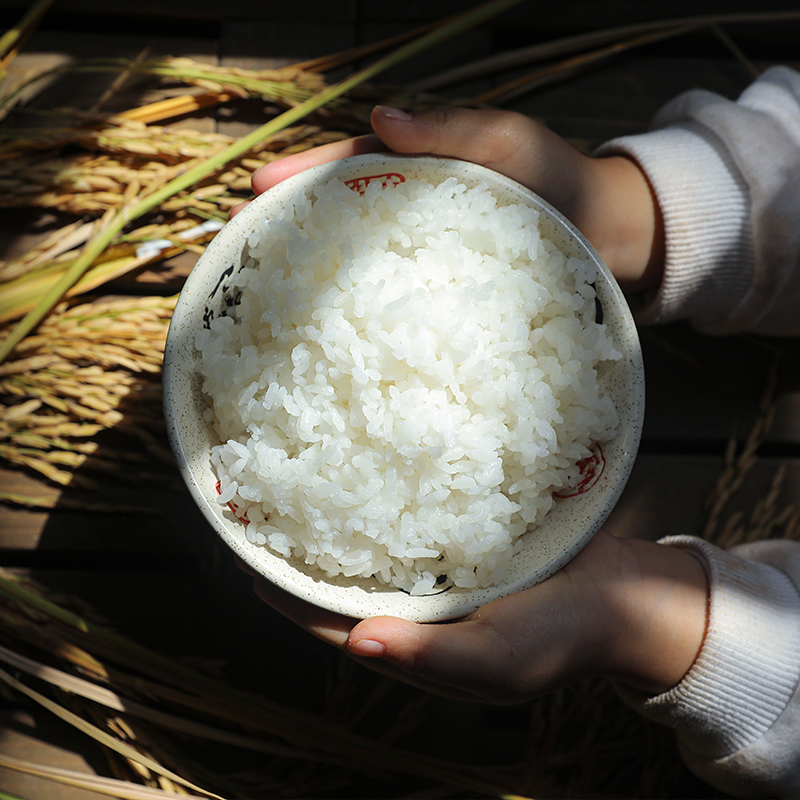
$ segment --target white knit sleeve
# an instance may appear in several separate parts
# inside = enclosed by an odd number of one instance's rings
[[[644,715],[675,729],[685,762],[698,776],[726,792],[739,796],[800,797],[800,568],[800,543],[783,541],[766,542],[726,552],[702,540],[687,535],[663,539],[660,544],[685,549],[699,559],[707,571],[710,583],[708,630],[696,661],[681,683],[661,696],[647,697],[619,688],[622,698]]]
[[[786,68],[772,68],[746,90],[736,102],[702,90],[688,92],[667,105],[655,118],[652,132],[613,140],[599,149],[597,155],[624,154],[635,160],[649,178],[664,220],[666,257],[664,281],[656,295],[632,299],[641,323],[687,319],[700,330],[717,334],[745,331],[792,336],[800,333],[800,110],[800,74]]]

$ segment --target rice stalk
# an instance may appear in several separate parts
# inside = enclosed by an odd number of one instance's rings
[[[224,149],[234,142],[233,138],[219,132],[202,132],[187,128],[171,128],[167,126],[146,125],[137,119],[129,120],[121,115],[98,124],[45,128],[15,128],[7,126],[0,130],[0,161],[8,161],[27,155],[34,156],[37,152],[70,146],[81,147],[93,153],[103,153],[123,159],[135,160],[135,166],[141,169],[143,160],[149,169],[156,169],[158,161],[172,166],[187,161],[192,158],[211,155]],[[281,150],[295,142],[314,135],[323,136],[336,135],[334,131],[310,123],[287,128],[265,138],[253,147],[250,156]],[[25,171],[16,170],[24,177],[31,168],[36,169],[38,163],[34,161],[26,165]],[[5,170],[12,170],[18,165],[10,164]]]
[[[160,373],[167,330],[176,298],[142,298],[130,297],[61,307],[36,333],[23,342],[14,357],[0,366],[0,460],[35,472],[56,485],[98,486],[88,475],[94,472],[132,484],[170,482],[153,465],[172,470],[173,458],[165,445],[161,407]],[[98,445],[94,437],[112,429],[129,443],[125,446]],[[75,501],[80,507],[108,511],[106,504],[78,497]],[[7,497],[8,502],[34,504],[35,495],[26,499]],[[129,507],[148,508],[147,503],[129,503]]]
[[[94,59],[81,59],[41,71],[21,82],[0,98],[0,110],[7,112],[24,90],[45,79],[60,75],[104,72],[149,75],[197,87],[209,92],[237,97],[254,97],[266,100],[284,108],[289,108],[304,102],[324,89],[326,85],[324,79],[315,73],[303,70],[291,65],[274,70],[249,70],[205,64],[188,58],[165,58],[134,61],[128,59],[98,58]]]
[[[785,481],[786,475],[786,464],[781,464],[776,471],[766,494],[754,507],[750,518],[749,533],[749,540],[760,540],[776,536],[778,531],[785,529],[785,535],[791,535],[791,529],[797,514],[795,507],[791,504],[781,508],[778,504]]]
[[[85,243],[91,236],[95,228],[95,221],[84,222],[83,220],[78,220],[62,227],[53,232],[44,239],[21,256],[11,261],[0,262],[0,284],[7,282],[23,275],[42,264],[55,259],[72,249]]]
[[[464,15],[470,13],[470,8],[443,20],[425,24],[419,27],[386,39],[361,45],[344,51],[315,58],[293,64],[297,68],[312,72],[326,72],[372,55],[378,52],[390,49],[428,33],[439,25],[454,24]]]
[[[167,258],[206,243],[212,238],[221,223],[198,225],[198,219],[188,216],[173,216],[168,222],[141,226],[120,237],[99,257],[94,266],[70,294],[79,294],[138,268]],[[75,236],[70,240],[42,250],[30,251],[23,256],[0,266],[3,293],[0,297],[0,323],[22,315],[31,298],[41,293],[43,287],[65,270],[74,259],[73,249],[88,240],[96,229],[95,225],[87,223],[74,230]]]
[[[631,40],[644,35],[672,30],[676,31],[685,26],[695,29],[733,24],[742,25],[770,24],[800,20],[800,11],[784,11],[714,14],[669,18],[602,29],[560,38],[475,60],[461,66],[438,73],[408,84],[405,89],[410,93],[433,91],[458,83],[476,80],[505,71],[556,58],[591,52],[615,43]],[[552,75],[552,81],[563,76],[556,70]]]
[[[57,682],[60,688],[110,706],[131,706],[136,713],[118,718],[132,730],[139,731],[133,717],[139,713],[160,724],[152,731],[158,736],[163,722],[182,728],[194,735],[220,737],[244,746],[234,733],[236,728],[247,734],[248,749],[272,748],[305,762],[349,767],[367,773],[383,770],[422,778],[436,785],[442,782],[486,796],[507,796],[494,773],[475,767],[458,765],[374,741],[312,713],[292,709],[261,696],[249,694],[149,650],[47,599],[33,587],[0,573],[0,598],[26,614],[31,614],[52,633],[45,649],[52,653],[57,645],[54,635],[70,643],[70,660],[78,655],[74,642],[94,659],[100,659],[101,671],[114,683],[108,689],[44,665],[6,647],[2,658],[29,672]],[[74,713],[40,695],[35,700],[109,747],[111,743],[95,723],[81,724]],[[124,747],[113,747],[114,753],[121,753],[153,771],[152,757],[139,758]],[[3,680],[32,698],[31,690],[5,673]],[[186,711],[195,710],[201,719],[186,721]],[[111,658],[114,667],[102,665],[102,659]],[[147,697],[144,705],[135,695]],[[165,704],[177,710],[168,712]]]
[[[719,23],[715,23],[709,26],[712,33],[734,56],[753,80],[759,76],[761,71],[746,55]]]
[[[181,228],[176,236],[164,231],[164,237],[153,237],[153,241],[170,237],[170,241],[161,247],[139,251],[134,238],[129,239],[130,244],[124,242],[109,247],[101,257],[107,259],[99,261],[77,282],[65,292],[65,297],[72,297],[85,293],[136,270],[186,251],[191,244],[204,243],[213,238],[214,232],[205,233],[191,240],[180,240]],[[4,324],[23,316],[36,306],[38,300],[54,282],[59,281],[75,262],[75,257],[37,265],[35,269],[2,284],[3,292],[0,296],[0,324]],[[143,255],[136,254],[143,251]]]
[[[794,503],[786,503],[782,497],[787,475],[787,463],[779,463],[766,490],[748,511],[736,509],[723,518],[725,510],[745,484],[747,478],[757,462],[758,450],[770,430],[776,409],[777,369],[781,351],[777,351],[768,371],[757,414],[741,448],[733,437],[728,443],[724,457],[723,469],[707,499],[708,514],[702,535],[725,549],[744,543],[772,538],[800,539],[800,513]]]
[[[533,72],[514,79],[479,95],[476,99],[478,103],[486,104],[506,102],[529,90],[539,87],[555,79],[563,79],[586,67],[615,56],[627,50],[647,45],[668,38],[683,35],[697,29],[697,25],[689,23],[641,34],[622,41],[615,42],[587,53],[576,55],[555,64],[543,67]]]
[[[58,468],[37,454],[33,455],[16,446],[12,447],[0,444],[0,458],[11,464],[31,469],[39,473],[51,482],[64,486],[68,485],[72,479],[72,473]]]
[[[130,716],[156,723],[162,727],[221,744],[226,744],[250,751],[288,758],[302,758],[303,750],[268,742],[253,737],[235,733],[204,723],[199,722],[140,703],[94,683],[33,660],[0,645],[0,661],[61,689],[75,696],[82,697],[113,711],[124,712]]]
[[[40,622],[43,620],[29,613],[25,615],[9,608],[0,608],[0,627],[10,634],[17,644],[22,643],[35,650],[55,659],[57,663],[61,663],[85,677],[103,683],[110,681],[110,676],[104,665],[85,651],[68,643]]]
[[[218,795],[195,785],[190,781],[172,772],[133,746],[111,735],[67,708],[34,690],[4,671],[0,668],[0,679],[9,686],[52,713],[57,717],[98,742],[106,748],[121,755],[136,764],[190,789],[201,797],[217,800],[225,800]]]
[[[610,682],[600,679],[589,679],[560,689],[529,704],[527,738],[521,769],[524,775],[523,787],[535,787],[538,796],[615,798],[624,797],[673,797],[687,771],[681,762],[673,736],[668,729],[644,719],[621,703]]]
[[[163,800],[167,798],[174,800],[175,793],[149,787],[137,786],[128,782],[97,776],[57,767],[30,762],[0,753],[0,767],[54,782],[61,785],[79,789],[122,800]],[[0,800],[23,800],[0,791]],[[194,794],[193,797],[206,796]]]
[[[125,121],[135,121],[148,124],[179,116],[188,115],[211,106],[225,103],[233,99],[234,95],[223,92],[206,92],[199,94],[184,94],[147,104],[115,114],[113,119]]]
[[[94,513],[117,514],[131,514],[135,513],[150,514],[158,513],[152,506],[116,500],[107,502],[93,497],[77,497],[71,494],[65,495],[33,495],[16,492],[0,491],[0,502],[7,505],[30,509],[51,509],[86,511]]]
[[[86,272],[114,238],[133,220],[156,208],[179,192],[188,188],[235,159],[241,157],[264,139],[323,107],[385,70],[429,47],[458,34],[517,4],[521,0],[492,0],[451,22],[436,28],[359,71],[353,75],[299,103],[243,137],[220,153],[194,164],[159,189],[132,200],[118,211],[112,220],[84,248],[81,254],[55,285],[45,293],[35,308],[27,313],[0,345],[0,364],[4,361],[24,337],[33,330]]]
[[[765,495],[756,502],[748,515],[742,510],[733,511],[715,530],[713,539],[716,544],[727,549],[744,543],[773,538],[797,539],[800,532],[799,525],[800,516],[794,504],[780,505],[779,502],[785,482],[787,467],[783,464],[776,469]]]
[[[130,68],[121,72],[114,79],[92,105],[86,115],[97,115],[104,104],[108,102],[124,85],[129,79],[134,72]],[[145,60],[150,52],[150,47],[146,46],[132,62],[133,65],[141,63]]]
[[[55,0],[36,0],[17,24],[4,33],[0,39],[0,82],[3,79],[10,63],[19,51],[24,43],[53,4]]]

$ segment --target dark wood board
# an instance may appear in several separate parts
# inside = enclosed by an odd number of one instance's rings
[[[49,512],[0,505],[0,565],[37,579],[52,590],[74,595],[91,604],[114,628],[168,654],[211,659],[233,680],[246,687],[260,687],[315,711],[324,708],[341,666],[339,655],[280,618],[253,595],[249,582],[193,506],[185,489],[165,484],[157,490],[159,514],[113,514],[58,507]],[[743,443],[754,424],[772,363],[776,364],[775,419],[744,486],[722,513],[723,520],[736,511],[748,514],[768,488],[781,464],[788,467],[780,503],[788,503],[800,493],[800,396],[797,344],[746,337],[713,338],[679,324],[642,331],[647,377],[647,414],[641,451],[627,488],[606,526],[616,535],[656,538],[673,533],[700,533],[707,517],[706,501],[724,467],[724,453],[730,438]],[[462,2],[388,4],[374,0],[316,0],[295,5],[273,0],[244,0],[232,8],[204,0],[124,4],[102,0],[73,0],[57,5],[11,67],[14,78],[45,65],[88,56],[182,55],[230,66],[269,68],[390,36],[466,7]],[[675,94],[698,86],[735,97],[750,80],[746,67],[707,32],[652,48],[632,51],[514,99],[505,106],[540,119],[587,151],[611,137],[645,130],[654,112]],[[584,1],[548,6],[526,1],[502,17],[386,74],[387,84],[416,80],[505,49],[597,28],[688,14],[763,10],[756,2],[634,3],[627,0],[600,4]],[[103,774],[107,768],[97,748],[23,703],[0,716],[0,749],[18,756]],[[431,752],[468,759],[514,751],[520,744],[512,729],[492,729],[486,709],[445,700],[436,707],[462,734],[443,744],[437,731],[424,732]],[[797,27],[785,26],[773,37],[741,27],[728,30],[754,59],[798,58],[786,41],[796,41]],[[27,250],[47,226],[46,215],[7,214],[0,232],[0,259]],[[58,80],[36,102],[92,104],[114,80],[107,74],[85,80]],[[29,800],[88,800],[86,793],[0,771],[0,791],[14,792]],[[174,292],[196,258],[188,254],[175,260],[167,282],[152,274],[120,287],[120,291]],[[211,113],[185,123],[238,136],[260,121],[260,109],[244,118]],[[123,110],[157,97],[148,81],[129,80],[109,97],[106,110]],[[528,70],[522,68],[444,88],[443,97],[467,99]],[[38,486],[28,473],[3,469],[1,485],[25,492]],[[31,5],[23,0],[0,0],[0,19],[12,21]],[[109,498],[119,503],[139,490],[109,488]],[[47,489],[54,498],[75,499],[77,489]],[[367,686],[375,678],[365,670],[356,673],[356,685]],[[797,2],[780,2],[770,8],[794,8]]]

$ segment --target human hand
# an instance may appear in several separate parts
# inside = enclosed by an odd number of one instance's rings
[[[255,590],[261,598],[308,631],[376,668],[417,686],[452,697],[490,702],[518,702],[585,675],[608,675],[644,692],[659,693],[678,682],[693,662],[705,632],[706,580],[702,566],[688,553],[648,542],[617,539],[601,531],[566,567],[540,585],[489,604],[466,619],[446,624],[420,625],[387,616],[358,621],[308,605],[255,575]],[[363,153],[387,150],[455,157],[485,165],[533,189],[566,215],[591,241],[627,291],[654,287],[659,281],[661,263],[658,215],[648,184],[636,165],[623,157],[596,159],[584,156],[547,128],[520,114],[456,109],[427,112],[410,117],[393,109],[377,108],[372,112],[373,135],[342,141],[281,159],[261,168],[253,175],[253,189],[257,194],[312,166]]]
[[[511,112],[462,109],[442,109],[410,115],[398,110],[379,106],[372,111],[371,121],[375,134],[333,143],[280,159],[255,171],[251,186],[258,195],[290,176],[316,165],[363,153],[391,150],[400,153],[454,157],[486,166],[530,188],[562,212],[587,237],[627,292],[656,288],[663,272],[663,243],[658,209],[646,178],[633,161],[621,156],[594,158],[582,154],[555,133],[527,116]]]
[[[392,617],[376,617],[358,621],[316,607],[286,593],[254,574],[254,590],[264,601],[314,635],[378,670],[423,689],[456,699],[495,703],[518,703],[583,677],[601,674],[653,695],[676,685],[694,661],[705,634],[707,581],[702,564],[685,551],[645,541],[615,538],[601,530],[565,568],[537,586],[490,603],[463,620],[439,624],[418,624]]]

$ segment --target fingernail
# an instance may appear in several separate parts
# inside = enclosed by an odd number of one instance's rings
[[[410,121],[413,117],[408,113],[395,107],[378,105],[376,108],[387,118],[397,121]]]
[[[382,657],[385,653],[386,648],[384,644],[375,640],[365,639],[361,639],[354,643],[350,644],[348,648],[350,653],[354,655],[366,657]]]

